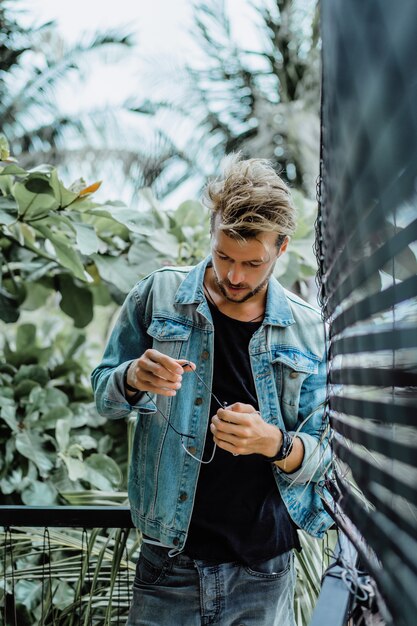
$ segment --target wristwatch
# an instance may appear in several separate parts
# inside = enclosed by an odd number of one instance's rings
[[[272,457],[266,457],[265,460],[269,462],[273,462],[283,460],[287,458],[290,454],[292,450],[293,437],[286,431],[280,429],[282,436],[282,443],[276,455]]]

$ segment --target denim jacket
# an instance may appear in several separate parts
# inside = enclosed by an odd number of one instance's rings
[[[196,458],[202,458],[209,420],[210,395],[196,375],[190,372],[184,374],[181,388],[173,398],[143,393],[134,407],[124,396],[123,375],[130,363],[151,347],[175,359],[186,359],[195,363],[200,376],[211,389],[213,362],[213,324],[209,308],[203,292],[204,273],[210,261],[209,257],[195,267],[163,268],[146,277],[135,286],[127,297],[106,347],[102,361],[91,375],[98,411],[108,418],[122,418],[137,410],[137,419],[129,476],[129,496],[133,522],[144,534],[167,546],[181,550],[185,543],[192,512],[200,466],[182,447],[179,436],[168,425],[156,407],[170,420],[177,430],[194,437],[183,441]],[[318,482],[322,486],[324,471],[331,460],[323,408],[326,378],[325,344],[323,323],[318,312],[298,297],[285,291],[272,276],[268,285],[266,308],[263,323],[250,340],[249,353],[261,416],[266,421],[298,435],[303,441],[305,451],[302,467],[288,475],[271,463],[277,486],[290,515],[298,527],[320,538],[333,522],[324,509],[316,488]]]

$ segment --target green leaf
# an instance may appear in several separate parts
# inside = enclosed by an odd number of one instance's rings
[[[93,454],[85,460],[86,470],[85,478],[94,486],[101,490],[108,491],[116,488],[122,483],[122,473],[117,463],[110,456],[99,454]]]
[[[0,373],[4,373],[9,375],[13,377],[16,372],[16,368],[14,368],[11,364],[2,362],[0,362]]]
[[[8,476],[1,479],[0,483],[0,487],[1,491],[4,495],[8,495],[14,492],[20,492],[22,486],[23,476],[22,469],[19,467],[12,471],[9,471]]]
[[[203,206],[200,202],[193,200],[187,200],[179,205],[179,207],[175,210],[174,215],[175,220],[181,227],[186,226],[190,226],[194,227],[200,224],[206,219],[207,213]]]
[[[53,596],[53,605],[64,611],[67,607],[71,606],[74,600],[74,588],[64,580],[59,580],[56,585]]]
[[[58,493],[55,487],[49,482],[33,481],[29,486],[22,491],[21,497],[24,504],[30,506],[48,506],[56,504]]]
[[[61,419],[72,418],[72,411],[68,407],[64,407],[62,405],[53,407],[49,410],[46,410],[43,414],[39,422],[44,430],[51,430],[55,428],[58,420]]]
[[[34,283],[30,282],[26,282],[26,289],[27,293],[24,301],[20,307],[26,311],[33,311],[43,306],[47,303],[48,299],[51,294],[53,290],[51,288],[47,287],[39,282]],[[55,262],[53,265],[56,267]]]
[[[73,234],[77,233],[72,221],[63,211],[58,212],[50,213],[45,217],[37,220],[35,224],[30,226],[39,230],[39,226],[43,226],[47,227],[50,231],[54,233],[58,236],[69,236],[71,239],[71,243],[73,240]],[[56,227],[53,230],[52,226]]]
[[[28,172],[22,168],[14,164],[9,164],[11,165],[7,165],[4,167],[0,168],[0,176],[8,175],[21,176],[27,176]]]
[[[29,175],[30,174],[44,174],[48,175],[52,173],[52,171],[55,169],[53,165],[42,163],[28,170]]]
[[[73,357],[79,349],[82,346],[86,344],[86,335],[83,333],[77,333],[67,345],[66,355],[66,359],[69,359]]]
[[[132,209],[124,206],[120,207],[113,207],[109,210],[106,205],[101,206],[97,206],[87,211],[88,214],[95,217],[100,217],[113,222],[115,221],[126,227],[129,231],[141,234],[152,234],[152,228],[143,225],[143,214],[138,212],[133,214]]]
[[[1,194],[6,197],[12,195],[12,188],[14,183],[14,179],[13,177],[9,175],[10,176],[0,176],[0,196]]]
[[[286,288],[290,288],[299,277],[300,276],[299,257],[295,254],[291,252],[288,252],[279,259],[277,266],[278,266],[280,261],[286,257],[287,257],[287,264],[285,273],[281,274],[279,278],[281,284]]]
[[[34,432],[23,431],[17,434],[16,439],[16,449],[25,457],[33,461],[38,468],[42,476],[46,476],[49,471],[53,468],[53,464],[51,460],[44,450],[43,445],[44,445],[44,441],[38,433]]]
[[[112,299],[110,295],[109,290],[107,286],[104,282],[100,282],[99,284],[95,284],[91,286],[91,290],[93,297],[93,307],[100,306],[107,306],[112,303]]]
[[[16,332],[16,350],[18,351],[25,350],[29,347],[36,346],[36,325],[29,323],[25,323],[19,325]]]
[[[86,255],[90,255],[98,251],[99,245],[99,240],[97,236],[93,226],[88,224],[84,224],[79,222],[73,222],[73,226],[75,227],[76,231],[76,240],[78,248],[82,254]]]
[[[151,247],[147,241],[135,240],[129,250],[127,257],[129,263],[137,268],[138,277],[144,276],[157,269],[160,265],[159,254]]]
[[[66,275],[59,276],[59,287],[62,297],[60,303],[61,310],[73,319],[75,327],[80,328],[85,327],[93,318],[93,297],[91,291],[87,288],[76,285],[72,278]]]
[[[67,395],[58,389],[54,388],[48,388],[44,390],[44,401],[47,408],[48,408],[54,405],[66,407],[69,402]]]
[[[77,459],[82,460],[83,456],[82,454],[83,450],[82,446],[78,444],[74,443],[67,448],[66,454],[70,457],[77,458]]]
[[[54,246],[58,261],[63,266],[70,270],[74,276],[87,283],[88,279],[84,270],[83,264],[79,255],[71,246],[72,245],[55,236],[51,240],[53,246]]]
[[[89,279],[86,273],[80,256],[76,250],[74,250],[73,244],[62,234],[53,233],[46,225],[39,226],[38,224],[37,228],[51,243],[55,250],[58,262],[64,267],[70,270],[74,276],[85,282]]]
[[[74,416],[73,421],[74,427],[89,426],[93,428],[99,428],[107,423],[107,419],[98,413],[94,402],[83,404],[82,412]]]
[[[79,195],[73,191],[68,190],[59,179],[56,169],[52,169],[50,177],[50,185],[53,190],[55,196],[60,207],[64,208],[71,204]]]
[[[29,610],[33,609],[36,606],[38,606],[40,601],[43,587],[43,581],[35,581],[20,579],[15,584],[15,590],[16,598],[17,602],[23,604]]]
[[[91,257],[95,263],[99,272],[101,278],[106,281],[113,284],[125,294],[129,292],[139,279],[137,272],[134,268],[130,267],[122,257],[114,257],[95,254],[91,256]]]
[[[178,256],[179,246],[179,242],[175,236],[161,229],[158,229],[153,232],[152,238],[149,239],[149,244],[163,256],[164,258],[169,257],[175,262]]]
[[[20,400],[25,397],[30,395],[31,391],[35,388],[39,386],[37,382],[30,380],[22,380],[14,389],[15,400]]]
[[[1,288],[0,289],[0,319],[7,323],[12,323],[17,321],[19,317],[20,313],[18,304],[18,300],[12,296],[8,292]]]
[[[13,400],[7,399],[9,398],[0,397],[0,418],[4,420],[11,430],[11,431],[16,433],[19,432],[19,428],[18,423],[16,419],[16,406]]]
[[[14,378],[13,384],[16,384],[29,379],[38,383],[41,387],[45,387],[49,380],[49,376],[46,369],[38,365],[22,365],[19,369]]]
[[[45,278],[45,282],[42,283],[44,286],[52,288],[52,280],[49,279],[48,274],[51,273],[55,273],[57,268],[57,264],[56,260],[50,258],[46,259],[41,257],[31,264],[27,264],[28,272],[27,280],[34,283],[38,284],[42,278]]]
[[[63,460],[68,472],[69,480],[76,481],[80,479],[85,479],[87,474],[87,469],[85,463],[80,460],[67,455],[60,454],[60,456]]]
[[[19,215],[24,217],[25,220],[28,221],[48,215],[49,211],[58,208],[58,203],[55,197],[47,179],[38,176],[29,179],[23,183],[18,182],[13,185],[13,193],[17,202]]]
[[[34,412],[38,411],[46,416],[54,409],[61,412],[57,417],[65,417],[66,413],[65,412],[66,408],[69,403],[69,397],[60,390],[55,388],[41,388],[39,387],[32,390],[29,396],[29,401],[27,407],[27,412]]]
[[[95,438],[89,435],[77,435],[74,437],[74,441],[77,442],[80,447],[84,450],[89,450],[96,449],[97,447],[97,442]]]
[[[291,242],[289,249],[289,253],[294,253],[300,256],[304,263],[304,264],[310,266],[315,272],[317,268],[317,263],[315,253],[313,249],[313,243],[314,243],[312,239],[299,239]]]
[[[15,200],[5,197],[0,197],[0,224],[9,225],[17,221],[18,214],[18,206]]]

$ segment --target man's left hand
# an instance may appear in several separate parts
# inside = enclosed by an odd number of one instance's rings
[[[282,434],[278,427],[264,421],[258,411],[252,405],[241,403],[234,403],[226,408],[218,410],[216,415],[212,417],[210,428],[217,446],[236,455],[262,454],[267,457],[275,455],[282,443]]]

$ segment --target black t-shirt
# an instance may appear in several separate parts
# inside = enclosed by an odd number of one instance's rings
[[[238,561],[248,565],[274,557],[294,547],[301,549],[296,528],[289,515],[277,489],[271,466],[261,454],[235,456],[217,447],[212,463],[201,466],[193,512],[184,552],[192,558],[221,562]],[[210,303],[215,331],[214,340],[214,355],[213,392],[220,402],[230,404],[237,402],[249,403],[258,411],[258,404],[248,352],[249,341],[261,322],[241,322],[223,314]],[[208,430],[203,460],[210,460],[213,450],[213,438],[210,430]],[[220,406],[212,397],[210,416],[214,415]]]

